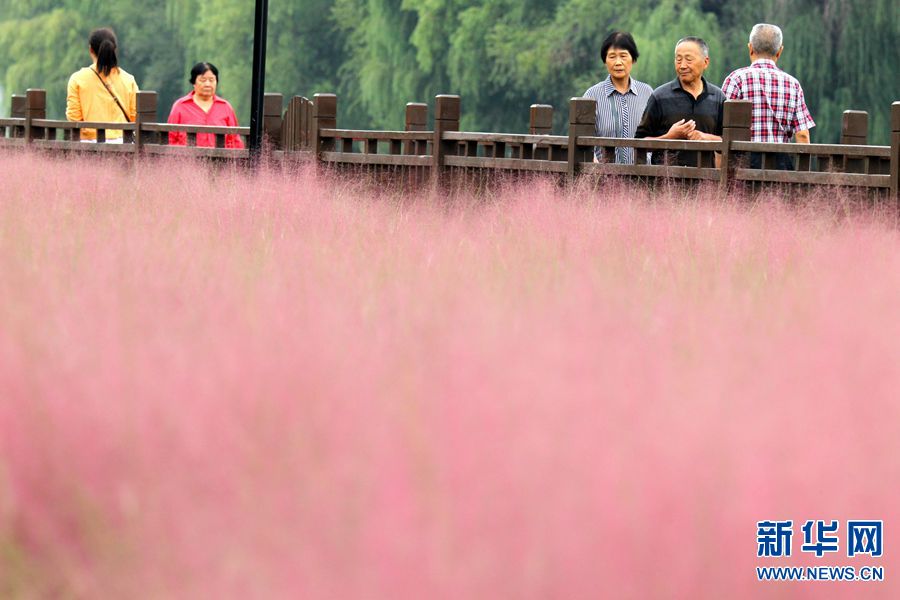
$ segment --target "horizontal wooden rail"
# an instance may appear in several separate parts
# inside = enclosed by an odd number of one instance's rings
[[[47,150],[61,150],[90,152],[111,153],[122,153],[127,154],[136,152],[134,144],[130,143],[108,143],[88,143],[84,141],[54,140],[34,139],[29,146],[40,149]]]
[[[204,158],[216,158],[245,159],[249,158],[249,149],[203,147],[191,146],[174,146],[158,144],[151,144],[143,147],[142,151],[147,155],[178,156]]]
[[[452,167],[480,168],[485,169],[500,169],[559,173],[565,173],[567,169],[567,161],[558,161],[527,159],[462,156],[447,155],[444,160],[445,166]]]
[[[568,145],[568,137],[564,136],[541,135],[525,134],[510,134],[448,131],[443,134],[442,139],[449,141],[460,141],[486,143],[531,144],[557,145],[562,146]]]
[[[172,124],[168,123],[142,123],[140,127],[141,131],[152,132],[182,132],[186,133],[230,135],[249,135],[249,127],[206,126],[200,125]]]
[[[88,122],[76,122],[64,120],[34,119],[30,123],[34,127],[69,130],[92,129],[135,131],[137,126],[133,123]]]
[[[401,166],[420,167],[430,167],[432,158],[427,155],[372,154],[341,152],[323,152],[320,159],[325,162],[348,164],[371,165]]]
[[[743,181],[816,185],[847,186],[881,188],[889,188],[891,181],[890,175],[877,175],[857,173],[844,173],[797,171],[780,171],[738,168],[735,172],[735,178]]]
[[[866,156],[884,158],[890,158],[891,150],[890,146],[881,146],[830,144],[765,143],[755,142],[733,142],[731,146],[732,151],[741,152],[778,153],[812,155],[833,155],[856,156]]]
[[[236,127],[157,123],[140,123],[140,130],[148,132],[168,132],[203,133],[225,135],[249,135],[249,127]],[[134,123],[88,122],[76,122],[64,120],[32,119],[32,126],[51,129],[71,130],[82,129],[96,129],[134,131],[138,130],[138,125]],[[25,120],[4,119],[0,121],[0,126],[5,125],[4,121],[22,121],[7,124],[21,126]]]
[[[324,138],[360,140],[375,140],[379,141],[402,140],[425,141],[431,140],[433,133],[432,131],[387,131],[365,130],[323,129],[320,132],[320,136]]]
[[[587,174],[617,175],[671,179],[711,180],[716,181],[720,179],[720,169],[711,167],[702,167],[667,165],[656,165],[638,164],[634,165],[611,163],[586,163],[581,166],[581,172]]]
[[[588,136],[579,136],[576,143],[580,146],[615,147],[626,147],[647,150],[689,151],[710,152],[721,152],[723,148],[723,142],[716,141],[668,140],[637,138],[612,138]]]

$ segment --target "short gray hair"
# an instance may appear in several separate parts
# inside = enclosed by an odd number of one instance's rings
[[[688,36],[683,38],[682,38],[676,43],[676,47],[681,44],[687,42],[692,42],[698,45],[704,58],[709,58],[709,46],[702,38],[693,36]]]
[[[749,41],[756,53],[765,56],[776,56],[783,45],[783,36],[782,31],[778,26],[764,23],[760,23],[753,26],[750,34]]]

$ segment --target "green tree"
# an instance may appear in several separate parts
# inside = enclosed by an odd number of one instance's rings
[[[67,81],[72,72],[90,62],[87,50],[87,37],[80,32],[84,27],[81,13],[68,8],[59,7],[45,12],[19,12],[24,16],[0,22],[0,55],[14,58],[6,65],[5,88],[12,93],[22,93],[29,88],[42,88],[47,90],[48,116],[58,118],[64,116]]]
[[[425,81],[425,75],[419,67],[415,49],[409,40],[416,26],[415,12],[402,8],[402,0],[336,0],[334,13],[337,26],[346,38],[346,59],[340,70],[341,118],[347,118],[350,124],[368,127],[400,127],[403,122],[403,104],[418,98]]]

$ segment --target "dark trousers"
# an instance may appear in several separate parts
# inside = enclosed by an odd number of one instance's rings
[[[775,163],[775,170],[785,170],[790,171],[795,170],[793,156],[785,153],[774,153]],[[763,153],[754,152],[750,154],[750,168],[755,169],[762,169]]]

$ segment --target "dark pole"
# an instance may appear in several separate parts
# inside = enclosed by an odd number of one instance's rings
[[[262,144],[262,135],[265,77],[265,64],[267,33],[268,7],[268,0],[256,0],[253,53],[251,103],[250,133],[249,148],[251,157],[255,159],[259,156]]]

